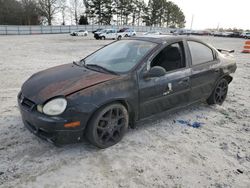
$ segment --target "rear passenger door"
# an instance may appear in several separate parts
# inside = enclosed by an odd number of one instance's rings
[[[188,46],[191,64],[191,72],[190,81],[191,85],[190,100],[192,101],[196,101],[202,99],[206,99],[211,93],[213,89],[214,85],[220,74],[219,69],[216,65],[219,63],[217,59],[217,57],[216,53],[212,48],[207,45],[197,41],[190,41],[188,39],[187,43],[187,47]]]

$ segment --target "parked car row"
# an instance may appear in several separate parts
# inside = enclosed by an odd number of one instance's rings
[[[135,30],[134,30],[130,28],[123,28],[119,30],[113,29],[102,29],[100,28],[93,31],[91,32],[94,34],[94,38],[98,40],[101,39],[101,40],[110,39],[115,39],[119,40],[124,37],[128,37],[135,36],[136,34]],[[70,33],[71,36],[88,36],[88,31],[84,30],[78,30]]]
[[[250,39],[250,32],[242,32],[244,33],[238,32],[222,32],[218,31],[198,30],[192,30],[182,29],[180,30],[172,31],[171,33],[175,35],[194,35],[207,36],[226,37],[241,38]],[[127,37],[136,36],[136,31],[130,28],[123,28],[119,30],[115,29],[102,29],[101,28],[94,30],[92,33],[94,34],[94,38],[98,40],[113,39],[119,40],[123,38],[123,37]],[[84,30],[79,30],[70,33],[71,36],[88,36],[88,31]],[[143,33],[143,35],[161,35],[165,34],[161,31],[153,30]]]
[[[135,30],[134,30],[130,28],[123,28],[119,30],[113,29],[98,29],[94,31],[93,30],[94,38],[98,40],[102,39],[100,40],[111,39],[115,39],[119,40],[124,37],[128,37],[135,36],[136,34]]]
[[[202,30],[191,30],[183,29],[179,29],[175,31],[170,32],[173,33],[175,35],[193,35],[208,36],[225,37],[242,38],[250,39],[250,32],[230,32],[228,31],[224,32],[218,31]]]

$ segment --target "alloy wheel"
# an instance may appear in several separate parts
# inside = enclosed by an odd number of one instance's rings
[[[224,79],[220,81],[217,86],[214,93],[214,98],[216,103],[218,104],[222,104],[226,98],[228,89],[228,84],[226,80]]]
[[[96,130],[99,142],[105,145],[112,145],[121,139],[122,134],[123,130],[126,125],[127,121],[124,113],[123,110],[118,107],[113,108],[109,109],[105,112],[105,114],[104,112],[97,123]]]

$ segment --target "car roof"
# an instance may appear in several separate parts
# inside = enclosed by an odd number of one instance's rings
[[[156,43],[160,44],[163,43],[167,43],[165,42],[169,43],[182,40],[192,40],[202,42],[202,41],[196,38],[188,36],[183,36],[167,35],[146,35],[148,36],[143,36],[133,37],[133,39],[138,40],[147,41]]]

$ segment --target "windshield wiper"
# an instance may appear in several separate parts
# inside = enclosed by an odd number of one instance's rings
[[[81,59],[79,62],[79,66],[84,66],[85,68],[86,61],[85,63],[85,59]]]
[[[79,66],[79,62],[73,61],[73,64]]]
[[[100,70],[113,74],[117,75],[117,73],[113,71],[101,66],[97,64],[85,64],[84,62],[84,66],[88,68],[94,68],[96,71],[95,67],[96,68],[99,70]]]

